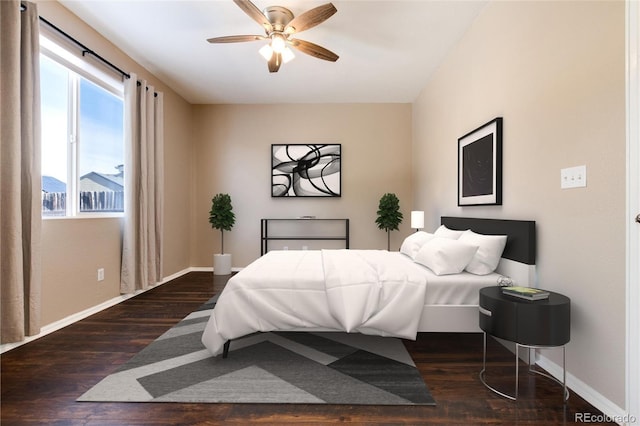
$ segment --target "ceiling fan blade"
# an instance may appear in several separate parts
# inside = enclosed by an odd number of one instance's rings
[[[323,22],[338,11],[332,3],[328,3],[323,5],[322,5],[303,13],[295,18],[290,22],[288,24],[285,29],[285,33],[291,34],[303,31],[313,27]]]
[[[281,53],[274,52],[271,58],[268,62],[268,64],[269,72],[273,73],[278,71],[282,63],[282,57]]]
[[[336,54],[318,45],[304,40],[296,39],[290,39],[290,44],[295,48],[302,52],[315,57],[321,59],[334,62],[338,60],[339,56]]]
[[[233,36],[229,36],[217,37],[206,39],[210,43],[225,43],[246,42],[266,39],[268,37],[257,35],[235,35]]]
[[[273,27],[267,18],[251,1],[247,0],[233,0],[235,4],[239,7],[249,16],[257,22],[264,28],[267,33],[273,32]]]

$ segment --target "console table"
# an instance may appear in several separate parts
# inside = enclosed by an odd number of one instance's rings
[[[261,255],[264,255],[268,250],[268,245],[269,241],[278,240],[304,240],[308,241],[317,240],[332,240],[343,241],[347,250],[349,247],[349,219],[331,218],[326,219],[316,218],[276,218],[266,219],[261,219]],[[276,235],[270,234],[269,222],[288,222],[286,221],[299,225],[304,225],[304,221],[310,224],[319,224],[324,222],[328,223],[341,221],[345,223],[341,229],[340,234],[334,235],[313,235],[304,233],[304,231],[300,232],[296,229],[290,234],[278,234]],[[304,229],[304,226],[299,227]]]
[[[563,401],[568,400],[569,394],[566,384],[565,345],[570,341],[570,299],[562,294],[551,292],[548,299],[530,301],[502,294],[502,287],[498,286],[481,288],[479,298],[479,325],[484,333],[483,364],[480,374],[480,379],[485,386],[497,394],[512,400],[518,400],[519,347],[527,348],[529,356],[529,372],[539,374],[555,381],[563,386]],[[489,385],[486,381],[486,350],[487,334],[515,343],[515,394],[511,395],[502,392]],[[531,349],[546,348],[562,347],[563,355],[563,378],[562,382],[546,373],[532,368],[530,356]]]

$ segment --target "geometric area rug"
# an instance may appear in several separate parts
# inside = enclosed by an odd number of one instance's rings
[[[433,398],[401,340],[395,338],[333,332],[279,332],[257,333],[232,341],[228,358],[213,357],[201,343],[202,333],[216,301],[216,296],[153,342],[114,372],[79,397],[76,401],[110,402],[251,403],[381,405],[435,405]]]

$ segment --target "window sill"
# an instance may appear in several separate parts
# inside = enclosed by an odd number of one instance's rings
[[[42,220],[65,220],[86,219],[105,219],[124,218],[124,213],[106,213],[104,214],[85,214],[74,216],[42,216]]]

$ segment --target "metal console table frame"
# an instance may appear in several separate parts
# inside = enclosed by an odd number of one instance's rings
[[[261,256],[268,252],[268,245],[269,241],[278,240],[285,241],[322,241],[343,241],[347,250],[349,247],[349,218],[302,218],[265,218],[261,219]],[[340,235],[325,236],[311,235],[276,235],[278,236],[269,235],[269,222],[294,222],[307,223],[330,222],[344,222],[344,232]]]

